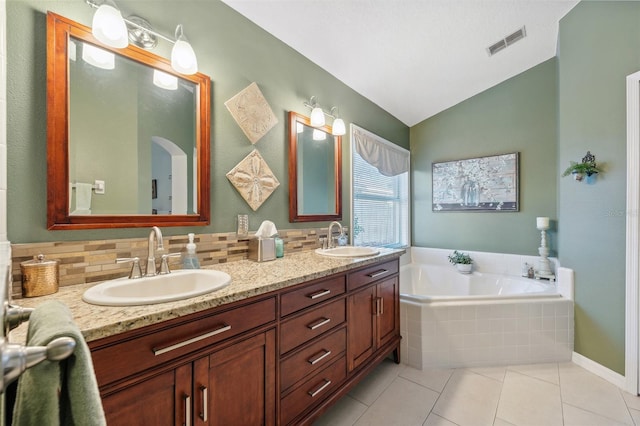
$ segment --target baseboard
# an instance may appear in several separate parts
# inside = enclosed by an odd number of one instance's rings
[[[622,375],[576,352],[573,352],[572,357],[572,362],[578,365],[588,371],[606,380],[621,389],[625,390],[627,385],[625,376]]]

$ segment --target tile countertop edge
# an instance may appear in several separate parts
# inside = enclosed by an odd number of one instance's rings
[[[179,301],[148,305],[124,306],[101,306],[88,304],[82,300],[82,294],[89,288],[100,283],[81,284],[63,287],[55,294],[40,297],[16,299],[13,304],[28,308],[35,308],[42,303],[49,300],[59,300],[68,306],[72,313],[76,322],[87,342],[96,340],[164,321],[202,311],[229,303],[246,299],[305,282],[399,257],[404,253],[405,249],[380,249],[380,254],[371,257],[351,258],[337,258],[322,256],[310,251],[289,254],[282,258],[274,261],[261,263],[245,260],[221,264],[205,268],[223,271],[231,275],[232,281],[228,287],[215,292]],[[10,341],[17,343],[25,343],[28,324],[26,323],[10,332]]]

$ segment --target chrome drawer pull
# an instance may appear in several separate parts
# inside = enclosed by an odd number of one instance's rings
[[[208,412],[208,388],[204,386],[201,386],[200,388],[202,396],[202,403],[203,411],[204,412],[200,413],[200,418],[205,422],[207,422]]]
[[[317,293],[311,294],[306,297],[309,297],[310,299],[314,299],[322,297],[327,295],[331,293],[331,291],[329,290],[322,290]]]
[[[190,411],[191,400],[190,396],[186,395],[184,397],[185,406],[184,404],[185,412],[185,426],[191,426],[191,409]]]
[[[318,322],[314,324],[306,326],[310,329],[313,330],[314,330],[329,323],[332,320],[329,318],[323,318]]]
[[[324,379],[325,381],[325,383],[316,390],[314,391],[309,391],[308,394],[313,398],[325,389],[332,383],[330,380]]]
[[[231,330],[231,326],[226,324],[219,328],[210,332],[201,335],[164,348],[157,349],[153,348],[154,355],[157,356],[183,347],[188,345],[227,331]]]
[[[386,274],[389,271],[385,269],[382,269],[366,275],[371,278],[375,278],[382,275]]]
[[[329,356],[332,352],[324,349],[325,353],[321,355],[314,359],[309,359],[308,362],[312,365],[313,365],[319,362]]]

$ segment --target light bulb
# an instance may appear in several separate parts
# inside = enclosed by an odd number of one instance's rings
[[[102,69],[110,70],[115,68],[115,55],[111,52],[105,50],[92,45],[91,44],[83,43],[82,50],[82,59],[89,64]]]
[[[332,134],[336,136],[340,136],[345,134],[346,130],[344,121],[340,118],[336,118],[333,123],[332,128]]]
[[[93,17],[92,26],[92,34],[101,42],[109,46],[116,48],[123,48],[128,46],[128,34],[125,22],[120,12],[114,4],[105,2],[97,9]]]
[[[326,140],[327,134],[323,131],[318,129],[314,129],[312,138],[317,141]]]
[[[170,90],[177,90],[178,86],[178,78],[175,76],[159,70],[154,69],[153,78],[153,84],[163,89]]]
[[[198,70],[197,59],[194,50],[188,42],[182,31],[182,25],[178,25],[176,29],[176,41],[171,53],[171,62],[172,68],[176,71],[186,75],[196,74]]]
[[[319,107],[315,106],[317,107],[314,107],[311,113],[310,122],[311,126],[316,127],[321,127],[325,125],[325,119],[323,110]]]

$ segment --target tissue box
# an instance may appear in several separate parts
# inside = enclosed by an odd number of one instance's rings
[[[275,238],[255,238],[250,240],[249,239],[248,252],[248,259],[253,260],[259,262],[271,261],[276,259]]]

